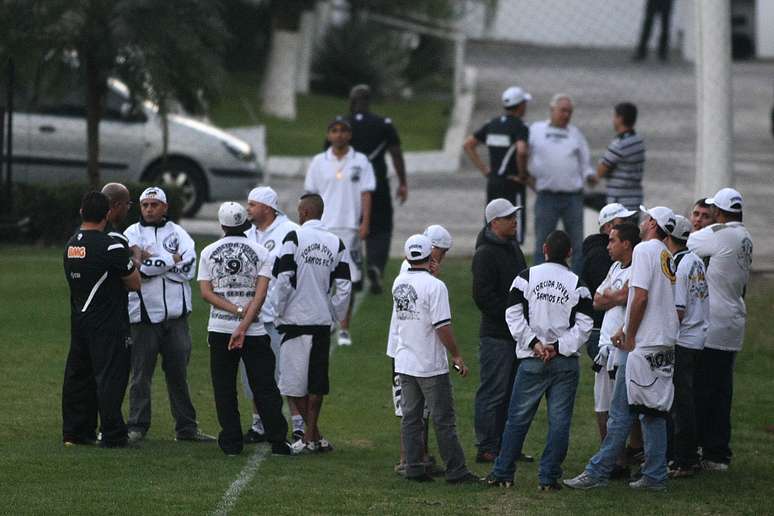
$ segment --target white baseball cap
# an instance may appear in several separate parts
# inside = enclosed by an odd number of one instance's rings
[[[736,213],[741,213],[743,209],[743,196],[735,189],[726,187],[721,189],[712,197],[705,200],[706,204],[714,205],[718,208],[724,211]]]
[[[487,224],[496,218],[507,217],[523,208],[520,206],[514,206],[509,200],[502,198],[497,198],[488,203],[485,210],[485,219]]]
[[[524,101],[528,101],[532,100],[532,96],[520,87],[516,86],[511,86],[504,91],[502,95],[502,102],[504,107],[507,108],[513,107]]]
[[[598,224],[600,227],[608,223],[617,218],[627,218],[637,213],[635,210],[627,210],[621,203],[610,203],[603,207],[600,211],[598,218]]]
[[[671,209],[666,207],[658,206],[648,209],[644,206],[640,204],[640,209],[654,219],[659,227],[667,234],[672,234],[676,225],[675,215]]]
[[[278,196],[275,190],[268,186],[259,186],[251,190],[248,196],[248,201],[256,202],[270,207],[276,211],[280,211],[278,207]]]
[[[423,235],[429,238],[433,246],[448,250],[452,248],[453,240],[449,232],[441,225],[432,225],[427,227],[423,233]]]
[[[158,187],[154,186],[148,188],[144,190],[140,196],[139,201],[141,203],[146,200],[155,200],[165,204],[167,204],[167,199],[164,191]]]
[[[404,251],[405,255],[408,260],[421,260],[428,257],[431,253],[432,249],[432,242],[427,236],[416,234],[409,237],[406,241],[404,247]]]
[[[230,227],[238,227],[244,225],[247,220],[247,211],[241,204],[234,202],[226,202],[220,205],[218,212],[218,219],[221,226]]]
[[[687,241],[692,229],[692,225],[690,221],[685,217],[681,215],[675,215],[675,226],[673,230],[670,235],[676,239],[684,241]]]

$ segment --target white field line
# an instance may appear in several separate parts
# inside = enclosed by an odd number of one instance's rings
[[[211,514],[214,516],[225,516],[232,510],[243,490],[247,487],[254,477],[260,465],[265,459],[269,453],[269,448],[264,446],[258,446],[253,454],[249,458],[247,463],[240,472],[236,479],[225,492],[221,500]],[[352,312],[353,317],[357,312],[366,294],[362,293],[356,296]],[[330,356],[332,356],[337,345],[332,345],[330,349]]]

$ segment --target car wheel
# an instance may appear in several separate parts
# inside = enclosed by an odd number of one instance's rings
[[[146,176],[151,181],[162,187],[171,186],[179,189],[183,200],[182,214],[186,217],[193,217],[200,209],[206,198],[206,183],[203,175],[199,168],[194,164],[185,160],[177,159],[169,159],[166,163],[160,162],[152,166]]]

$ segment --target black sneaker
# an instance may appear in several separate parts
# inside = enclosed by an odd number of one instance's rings
[[[551,491],[558,491],[562,489],[562,485],[555,481],[556,482],[554,482],[550,484],[540,484],[539,487],[539,491],[544,491],[542,492]]]
[[[434,478],[429,475],[425,473],[420,475],[414,476],[406,476],[405,478],[408,480],[421,483],[428,482],[434,482]]]
[[[273,455],[283,455],[288,456],[292,455],[292,451],[290,443],[284,441],[277,443],[272,443],[271,448]]]
[[[513,480],[509,480],[499,479],[491,473],[483,479],[483,483],[489,487],[494,487],[509,488],[513,487],[514,483]]]
[[[304,436],[305,435],[303,430],[297,429],[299,430],[294,430],[292,434],[292,441],[295,442],[299,440],[303,440]]]
[[[371,294],[379,295],[383,293],[383,288],[381,278],[381,273],[379,269],[375,266],[368,267],[367,273],[370,285],[370,289],[369,290]]]
[[[252,427],[244,434],[244,442],[250,444],[261,443],[266,441],[266,434],[256,432]]]
[[[482,479],[476,475],[471,472],[467,472],[466,474],[461,477],[452,479],[447,479],[445,483],[449,484],[457,485],[462,484],[478,484],[482,483]]]
[[[192,434],[185,434],[176,436],[175,440],[177,441],[200,442],[200,443],[213,442],[217,441],[217,438],[211,435],[205,433],[198,429]]]

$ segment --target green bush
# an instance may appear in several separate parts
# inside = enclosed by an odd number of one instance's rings
[[[0,240],[5,241],[46,245],[63,245],[81,223],[79,212],[82,196],[91,189],[86,183],[75,183],[63,185],[18,184],[14,185],[13,211],[10,218],[18,223],[5,225],[0,233]],[[134,203],[121,230],[140,219],[138,197],[144,189],[152,185],[139,183],[125,183],[130,192],[130,196]],[[176,188],[164,187],[169,206],[168,217],[176,221],[180,219],[183,203],[180,190]]]

